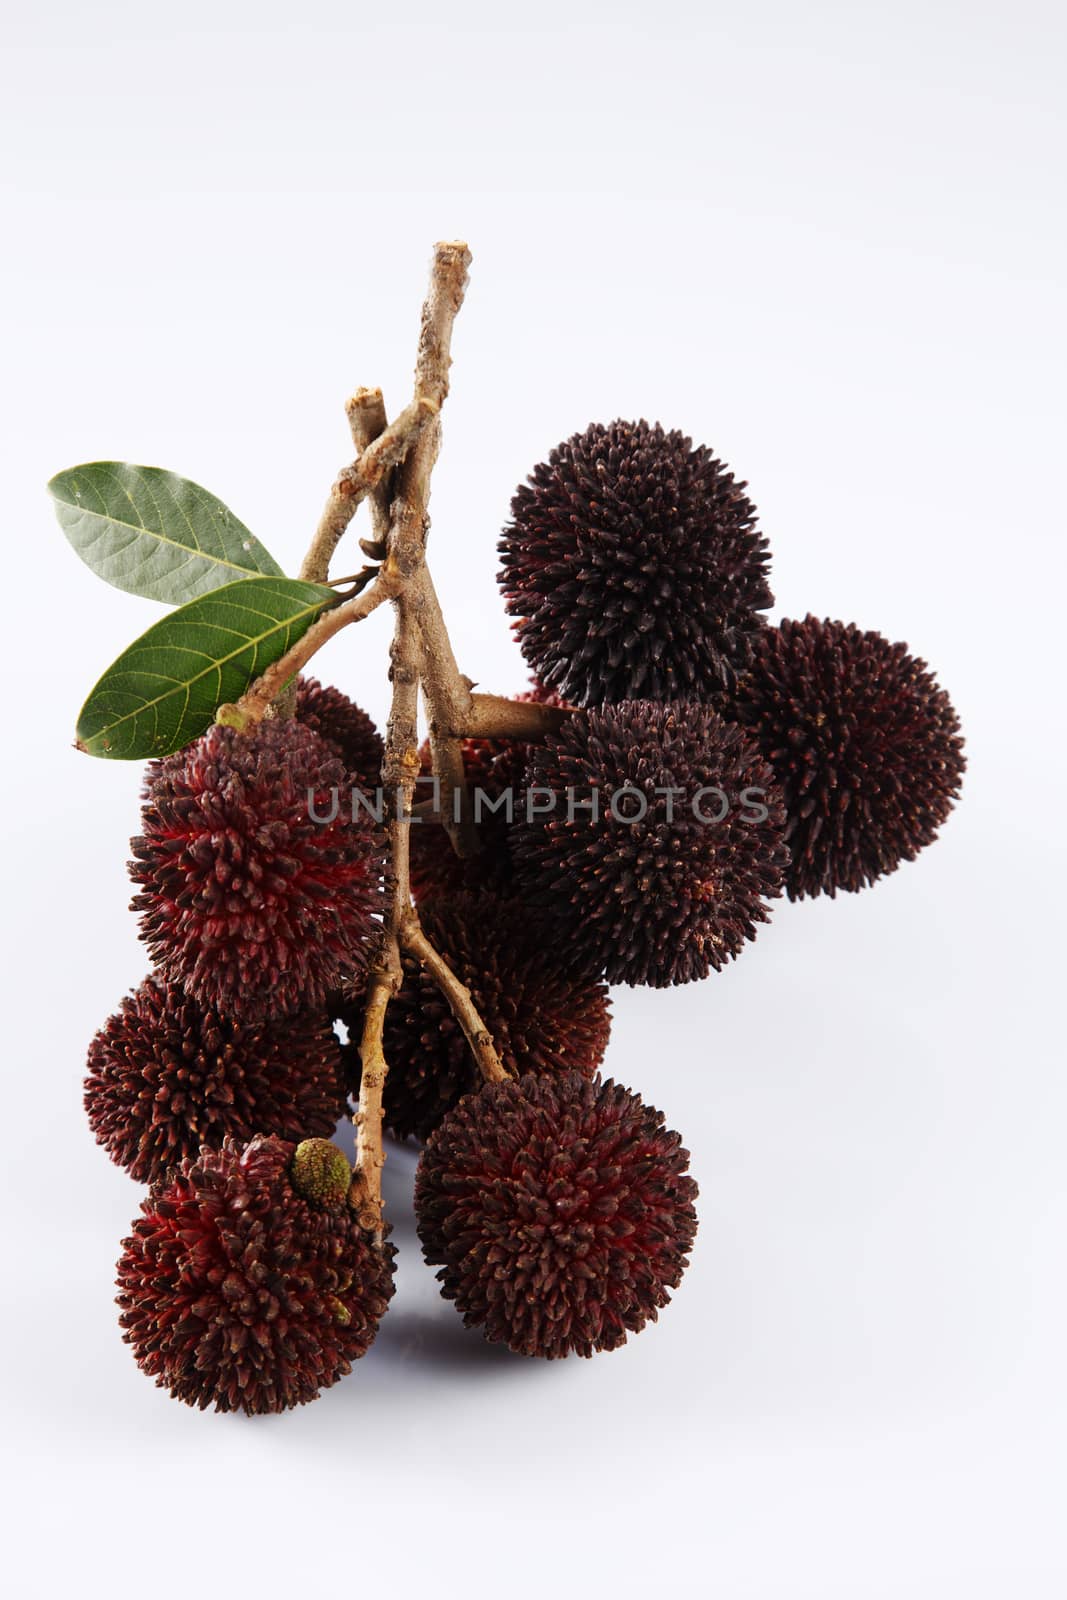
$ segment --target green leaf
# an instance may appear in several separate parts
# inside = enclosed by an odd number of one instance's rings
[[[179,605],[249,574],[282,576],[281,567],[220,500],[195,483],[161,469],[116,462],[95,462],[59,473],[48,483],[60,525],[74,550],[95,573],[120,590],[158,601]]]
[[[280,658],[338,597],[332,589],[299,580],[265,577],[241,580],[195,600],[162,619],[138,639],[104,673],[84,704],[77,722],[77,747],[95,756],[127,760],[161,756],[182,748],[210,727],[219,704],[235,701],[267,667]]]

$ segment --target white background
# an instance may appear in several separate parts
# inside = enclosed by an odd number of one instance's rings
[[[6,742],[3,1355],[5,1578],[12,1595],[152,1596],[713,1594],[731,1600],[1044,1600],[1067,1592],[1062,1526],[1065,1344],[1061,915],[1064,785],[1062,728],[1064,34],[1059,5],[1035,3],[562,5],[133,4],[10,8],[0,89],[5,173],[4,624]],[[779,909],[757,945],[722,976],[677,992],[618,991],[609,1070],[662,1106],[692,1149],[703,1219],[691,1271],[663,1319],[619,1354],[544,1366],[486,1348],[439,1298],[411,1234],[409,1153],[392,1155],[386,1181],[402,1255],[398,1294],[375,1349],[346,1382],[300,1413],[256,1422],[188,1411],[143,1379],[115,1330],[112,1267],[140,1192],[90,1141],[79,1102],[87,1039],[144,970],[123,864],[137,815],[138,770],[77,757],[69,745],[81,697],[111,657],[160,613],[95,581],[59,536],[42,485],[60,467],[109,456],[173,467],[215,490],[292,569],[348,443],[342,403],[357,383],[381,383],[393,409],[406,398],[429,249],[436,237],[468,237],[475,254],[433,500],[435,570],[463,666],[487,688],[516,691],[526,680],[494,583],[494,542],[516,482],[560,438],[591,420],[645,414],[711,444],[749,483],[773,548],[778,613],[821,612],[904,638],[934,666],[964,717],[970,763],[963,802],[937,846],[872,891]],[[322,671],[381,713],[386,616],[332,644]]]

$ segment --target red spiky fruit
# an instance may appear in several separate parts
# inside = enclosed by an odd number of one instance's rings
[[[759,635],[753,661],[728,701],[728,713],[747,728],[774,769],[785,798],[790,862],[785,885],[790,898],[857,891],[912,859],[936,837],[958,797],[965,765],[959,720],[947,695],[939,686],[925,663],[879,633],[809,615],[802,621],[787,620]]]
[[[345,1375],[371,1345],[393,1289],[391,1247],[377,1248],[360,1227],[346,1197],[328,1186],[301,1194],[297,1146],[274,1137],[254,1139],[245,1147],[232,1140],[182,1167],[144,1201],[118,1264],[120,1324],[142,1370],[177,1398],[197,1407],[254,1414],[276,1412],[307,1402]]]
[[[527,904],[553,915],[569,928],[568,957],[593,964],[612,983],[664,986],[703,978],[738,954],[770,915],[765,901],[780,894],[788,856],[783,840],[784,810],[773,773],[748,736],[706,707],[640,701],[575,713],[559,730],[531,747],[526,768],[532,802],[511,833],[517,885]]]
[[[681,1280],[696,1231],[696,1184],[688,1174],[688,1153],[657,1111],[614,1082],[571,1076],[529,1077],[489,1085],[459,1101],[424,1148],[417,1173],[415,1202],[419,1235],[427,1263],[438,1267],[443,1296],[455,1302],[466,1323],[521,1354],[551,1358],[615,1349],[657,1315]]]
[[[380,783],[384,747],[382,739],[370,716],[338,689],[321,683],[313,677],[300,677],[296,687],[296,715],[299,721],[320,736],[338,755],[352,779],[365,790],[375,791]]]
[[[560,444],[518,490],[498,548],[503,561],[499,577],[523,654],[542,680],[579,707],[634,699],[703,700],[732,680],[735,670],[747,660],[750,638],[773,599],[767,582],[768,547],[756,526],[756,510],[725,465],[678,430],[619,420],[607,426],[596,424]]]
[[[471,992],[476,1008],[510,1072],[557,1076],[573,1071],[591,1078],[602,1062],[611,1027],[607,986],[568,957],[561,931],[517,902],[499,901],[495,896],[462,894],[424,906],[421,922],[432,943]],[[437,985],[413,957],[404,956],[404,983],[386,1012],[384,1047],[389,1070],[384,1093],[385,1123],[397,1136],[425,1139],[462,1095],[475,1090],[482,1082],[468,1043]],[[339,1015],[357,1043],[362,1030],[362,1005],[344,1005]],[[355,1042],[345,1049],[354,1090],[359,1090],[359,1053]]]
[[[141,835],[132,841],[131,877],[140,890],[132,904],[141,917],[141,932],[162,975],[222,1015],[250,1020],[324,1006],[328,993],[366,970],[366,950],[383,904],[384,835],[351,800],[351,781],[340,761],[314,732],[292,719],[262,721],[248,733],[216,725],[188,749],[149,765]]]
[[[462,858],[455,851],[444,827],[429,819],[412,826],[410,844],[410,867],[413,893],[418,901],[442,900],[465,891],[507,895],[513,886],[514,868],[509,847],[510,827],[524,805],[527,740],[470,738],[462,745],[468,793],[479,844],[478,853]],[[534,680],[529,689],[515,697],[519,702],[542,704],[562,708],[567,704],[558,695]],[[420,750],[423,780],[433,774],[429,741]],[[429,797],[433,793],[428,785],[419,791]]]
[[[184,1159],[195,1157],[202,1145],[218,1148],[227,1136],[243,1141],[260,1132],[294,1140],[331,1134],[346,1107],[346,1090],[339,1043],[326,1012],[302,1012],[278,1020],[242,1023],[221,1016],[152,975],[120,1007],[91,1042],[84,1100],[94,1137],[138,1182],[156,1183]]]

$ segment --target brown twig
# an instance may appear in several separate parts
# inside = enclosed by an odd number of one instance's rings
[[[528,702],[517,701],[494,695],[478,693],[470,695],[470,706],[464,729],[466,737],[485,738],[509,738],[532,741],[559,730],[573,714],[573,708],[553,706],[532,701]]]
[[[425,543],[429,481],[439,448],[439,411],[447,394],[452,324],[464,298],[470,254],[464,243],[445,243],[435,246],[430,288],[422,311],[413,402],[364,446],[356,462],[342,471],[336,480],[301,569],[301,577],[310,582],[326,582],[333,552],[363,498],[385,483],[399,465],[396,513],[389,526],[387,558],[372,586],[322,615],[289,652],[265,671],[234,707],[226,707],[224,719],[242,726],[266,717],[277,694],[330,637],[349,624],[363,619],[385,600],[395,598],[421,564]],[[384,410],[380,391],[360,390],[346,407],[354,440],[367,439]]]
[[[424,564],[413,586],[420,633],[423,695],[426,706],[434,773],[440,779],[441,819],[457,854],[466,858],[475,854],[480,846],[469,803],[462,741],[471,701],[471,681],[461,674],[453,652],[429,570]]]
[[[387,428],[387,416],[381,389],[360,388],[347,403],[346,410],[353,440],[360,457]],[[360,541],[365,553],[379,560],[384,559],[388,546],[390,531],[390,510],[393,492],[393,474],[389,471],[370,493],[369,499],[374,539],[372,546]]]
[[[507,1076],[468,992],[422,932],[410,894],[410,819],[415,783],[421,771],[417,720],[419,683],[423,665],[419,616],[422,602],[429,485],[440,439],[436,420],[422,430],[396,474],[396,497],[391,506],[384,565],[378,582],[395,583],[396,627],[391,651],[393,696],[387,727],[382,774],[384,788],[394,796],[389,826],[391,885],[381,951],[370,978],[360,1046],[362,1073],[357,1121],[358,1149],[352,1196],[362,1223],[382,1241],[381,1169],[385,1159],[381,1136],[384,1088],[388,1071],[382,1038],[388,1005],[402,980],[401,944],[418,952],[452,1005],[485,1074],[494,1078]],[[423,313],[415,391],[439,406],[446,394],[451,324],[462,301],[469,255],[464,245],[437,246],[430,291]],[[379,419],[369,399],[352,431],[371,430]]]
[[[355,593],[361,592],[372,579],[376,577],[379,569],[377,564],[365,566],[357,573],[338,578],[327,579],[327,586],[340,590],[351,587]]]
[[[435,593],[425,566],[425,549],[429,526],[428,506],[430,477],[440,448],[440,423],[437,417],[423,430],[396,475],[397,495],[387,568],[395,560],[406,581],[411,580],[423,646],[421,676],[429,716],[434,768],[442,783],[445,825],[459,853],[471,855],[478,846],[469,817],[461,743],[451,725],[453,718],[448,709],[450,695],[469,696],[469,687],[460,675],[445,634]],[[470,255],[464,243],[437,245],[431,289],[424,307],[416,362],[415,393],[432,399],[440,409],[448,393],[452,325],[464,299]],[[425,647],[428,630],[437,647],[429,653]]]
[[[359,1048],[362,1068],[357,1123],[357,1158],[350,1199],[362,1223],[380,1246],[385,1236],[381,1194],[383,1097],[388,1070],[383,1041],[388,1004],[403,980],[402,947],[421,962],[445,995],[488,1082],[509,1077],[468,990],[424,933],[411,899],[409,849],[414,789],[421,770],[418,736],[418,696],[421,683],[429,714],[435,771],[450,799],[444,822],[460,844],[467,824],[464,805],[459,826],[450,825],[455,795],[465,802],[462,740],[481,700],[494,702],[498,721],[509,702],[471,695],[471,683],[458,670],[425,561],[430,480],[440,444],[439,410],[447,394],[452,324],[463,299],[470,256],[464,244],[442,244],[435,248],[430,290],[423,309],[413,403],[389,426],[380,390],[358,390],[346,407],[358,458],[337,480],[301,571],[304,578],[325,583],[332,554],[361,499],[370,496],[376,542],[363,549],[381,563],[371,586],[325,612],[285,657],[268,669],[224,718],[242,725],[267,715],[280,689],[305,665],[326,640],[388,599],[394,601],[396,617],[391,653],[392,696],[382,769],[383,788],[391,797],[389,820],[390,889],[380,945],[369,975]]]
[[[467,1040],[485,1079],[490,1082],[506,1081],[510,1076],[494,1046],[493,1040],[475,1006],[470,992],[436,950],[423,931],[416,915],[412,913],[400,926],[400,941],[404,948],[424,966],[446,999]]]
[[[310,582],[326,582],[334,551],[363,499],[376,488],[407,455],[416,441],[435,421],[440,402],[431,392],[417,392],[414,400],[361,454],[355,462],[341,471],[333,486],[300,572],[300,577]]]
[[[451,337],[455,319],[462,305],[467,285],[471,255],[465,241],[440,242],[435,246],[430,292],[423,307],[416,363],[416,394],[431,399],[439,412],[449,392],[449,371],[451,364]]]
[[[448,380],[452,326],[464,299],[470,254],[463,243],[445,243],[435,246],[430,290],[423,308],[415,373],[415,397],[432,411],[432,418],[420,431],[397,474],[397,498],[393,508],[388,558],[407,579],[422,562],[429,523],[428,508],[430,478],[440,447],[439,413],[450,388]],[[390,424],[381,438],[385,438],[396,424]],[[366,453],[378,448],[379,438]]]
[[[385,1226],[381,1192],[381,1171],[385,1159],[382,1141],[382,1102],[388,1067],[383,1048],[384,1021],[388,1004],[394,992],[394,983],[386,971],[375,969],[368,982],[360,1044],[361,1075],[358,1107],[353,1117],[357,1140],[356,1164],[349,1193],[349,1204],[355,1211],[361,1226],[380,1248],[384,1241]]]
[[[423,694],[426,701],[433,765],[441,785],[443,804],[439,816],[460,856],[474,855],[479,843],[470,814],[462,749],[462,732],[471,708],[471,683],[459,671],[429,571],[425,564],[425,541],[428,518],[423,519],[421,569],[409,579],[421,640]],[[359,390],[349,403],[348,409],[354,440],[365,449],[387,424],[381,390]],[[390,545],[390,482],[384,479],[370,496],[376,543],[362,546],[367,553],[384,554]],[[441,335],[434,340],[426,339],[420,345],[420,360],[441,361]],[[417,378],[417,383],[436,384],[440,390],[440,375],[432,373]],[[436,456],[440,438],[427,439],[425,448]],[[424,327],[438,325],[433,315],[424,319]]]
[[[382,770],[383,787],[393,798],[388,830],[391,880],[380,953],[370,975],[360,1044],[361,1082],[355,1121],[357,1132],[357,1158],[351,1198],[363,1227],[374,1234],[379,1246],[384,1238],[381,1192],[381,1170],[385,1160],[382,1140],[383,1098],[388,1069],[382,1038],[388,1002],[399,989],[403,977],[399,940],[400,931],[411,908],[409,860],[410,825],[407,819],[420,766],[418,747],[418,656],[411,610],[403,594],[396,601],[396,621],[391,653],[392,704],[386,730],[386,744]]]
[[[386,600],[394,597],[400,588],[396,576],[382,571],[370,587],[324,612],[287,653],[265,670],[234,706],[220,706],[215,719],[241,727],[260,721],[270,713],[274,701],[291,677],[298,673],[326,642],[344,627],[364,619]]]

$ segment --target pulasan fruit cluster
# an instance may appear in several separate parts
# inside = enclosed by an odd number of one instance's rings
[[[468,784],[495,804],[476,824],[480,849],[460,860],[444,827],[412,828],[412,878],[425,932],[471,995],[510,1079],[483,1083],[457,1020],[421,963],[409,955],[384,1027],[386,1126],[422,1142],[415,1205],[423,1252],[468,1325],[524,1355],[554,1358],[614,1349],[656,1316],[681,1280],[694,1239],[696,1189],[679,1136],[637,1094],[600,1075],[610,1032],[608,984],[665,986],[702,979],[738,955],[768,918],[772,900],[860,890],[912,858],[936,836],[958,793],[965,762],[956,714],[924,663],[877,633],[813,616],[770,624],[769,552],[745,488],[709,451],[655,425],[614,421],[562,442],[517,492],[500,544],[502,593],[534,682],[528,697],[564,710],[558,728],[533,740],[469,739],[464,748]],[[329,819],[331,791],[377,786],[384,745],[368,716],[338,691],[303,677],[285,714],[243,730],[219,725],[147,768],[141,829],[132,844],[133,903],[154,968],[91,1043],[84,1100],[96,1140],[149,1191],[118,1263],[120,1322],[139,1366],[176,1397],[201,1407],[271,1413],[316,1397],[369,1348],[393,1290],[393,1251],[360,1225],[347,1158],[328,1139],[359,1088],[364,979],[382,916],[389,869],[384,831],[368,808]]]

